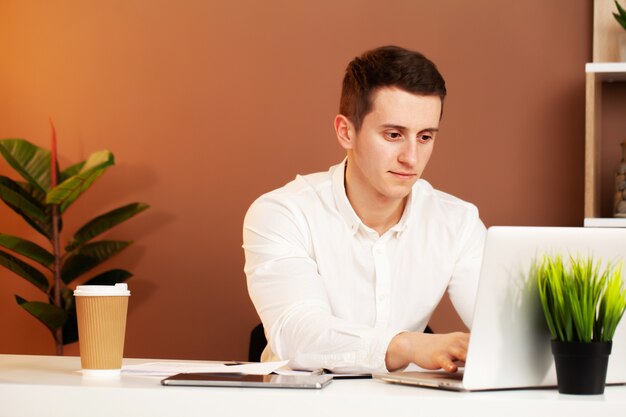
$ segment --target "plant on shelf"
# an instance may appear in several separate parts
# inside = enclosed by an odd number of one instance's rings
[[[619,24],[626,30],[626,10],[619,4],[617,0],[615,0],[616,8],[617,6],[618,13],[613,12],[612,14]]]
[[[530,274],[535,276],[541,305],[552,339],[552,349],[557,367],[557,376],[560,393],[603,393],[606,374],[606,368],[614,334],[626,308],[626,292],[623,286],[621,262],[602,264],[602,260],[595,260],[591,257],[569,256],[569,262],[564,262],[562,255],[546,255],[533,263]],[[579,365],[588,359],[592,362],[603,363],[604,369],[591,370],[592,375],[580,376],[571,375],[577,370],[565,369],[568,360],[564,360],[562,354],[570,358],[575,358],[573,365],[580,371],[587,367]]]
[[[16,181],[0,174],[0,199],[40,235],[49,247],[9,234],[0,234],[0,265],[28,281],[45,294],[47,301],[28,301],[16,294],[15,299],[21,307],[40,321],[50,330],[55,341],[57,354],[63,355],[63,345],[78,341],[75,304],[72,291],[69,285],[82,278],[94,268],[129,246],[133,241],[93,240],[115,226],[135,216],[150,206],[142,203],[131,203],[99,215],[86,223],[73,234],[62,250],[61,246],[62,218],[70,207],[114,162],[114,156],[110,151],[104,150],[93,153],[84,161],[72,165],[61,171],[58,166],[56,147],[56,134],[52,124],[51,152],[22,139],[0,139],[0,153],[10,166],[22,177],[23,181]],[[125,281],[133,275],[124,269],[111,269],[88,278],[83,283],[87,285],[111,285]]]

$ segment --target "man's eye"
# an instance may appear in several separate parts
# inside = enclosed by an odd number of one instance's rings
[[[422,142],[426,142],[432,139],[433,138],[432,135],[426,134],[422,134],[424,135],[418,135],[418,139]]]
[[[402,135],[400,133],[396,132],[387,132],[386,135],[389,139],[394,140],[396,140],[401,139]]]

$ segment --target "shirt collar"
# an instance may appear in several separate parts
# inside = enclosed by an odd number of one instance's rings
[[[361,220],[356,213],[348,200],[345,188],[345,170],[347,161],[347,157],[339,164],[334,166],[331,176],[332,180],[332,189],[337,208],[340,214],[354,235],[358,230],[359,226],[363,224]],[[412,190],[408,197],[407,202],[400,220],[397,224],[393,226],[390,230],[398,233],[403,231],[409,226],[411,217],[411,212],[413,208],[413,198],[414,190]]]
[[[358,231],[359,225],[363,223],[356,213],[348,200],[345,188],[345,172],[347,157],[341,163],[333,167],[332,178],[332,189],[337,208],[340,214],[346,223],[350,228],[351,232],[354,234]]]
[[[407,201],[401,218],[399,222],[390,229],[391,230],[399,233],[405,230],[410,224],[412,218],[413,202],[415,190],[415,184],[412,189],[407,198]]]

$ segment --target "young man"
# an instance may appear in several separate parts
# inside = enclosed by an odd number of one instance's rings
[[[467,333],[427,334],[421,333],[445,291],[449,292],[453,305],[468,326],[472,316],[484,241],[485,229],[475,206],[432,188],[421,176],[431,155],[439,127],[446,90],[444,80],[433,63],[419,53],[392,46],[367,51],[348,65],[343,82],[340,111],[334,122],[338,142],[347,152],[346,160],[324,172],[299,177],[285,186],[262,196],[250,207],[244,222],[245,269],[250,296],[263,323],[269,343],[261,359],[289,359],[293,368],[324,368],[339,372],[398,370],[411,363],[430,369],[457,370],[457,363],[465,360],[468,338]]]

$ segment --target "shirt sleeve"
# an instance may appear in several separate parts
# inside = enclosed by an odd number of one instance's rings
[[[472,321],[475,305],[486,234],[486,229],[478,215],[478,210],[474,208],[470,214],[466,227],[462,229],[459,241],[459,250],[457,259],[448,288],[448,292],[452,303],[455,309],[467,327],[471,328]]]
[[[243,231],[243,246],[246,260],[245,269],[249,294],[266,330],[270,347],[274,354],[284,360],[289,360],[293,369],[314,369],[323,368],[338,372],[362,372],[385,371],[385,359],[387,348],[392,338],[405,329],[380,329],[346,321],[334,316],[314,258],[310,252],[310,238],[305,217],[298,207],[265,195],[253,204],[246,215]]]

